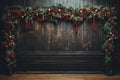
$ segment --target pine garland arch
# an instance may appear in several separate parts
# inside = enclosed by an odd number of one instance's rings
[[[44,7],[37,8],[25,7],[26,8],[22,7],[16,6],[8,8],[5,14],[5,19],[6,27],[4,28],[2,44],[1,44],[4,49],[5,56],[4,58],[6,62],[9,73],[11,73],[12,72],[14,68],[16,63],[15,64],[16,57],[14,52],[15,46],[15,32],[16,24],[19,24],[23,21],[25,21],[26,25],[25,25],[27,30],[28,29],[31,27],[30,24],[33,24],[34,21],[36,21],[40,23],[44,21],[52,22],[55,25],[57,25],[58,22],[62,20],[67,21],[73,22],[75,29],[76,34],[78,31],[78,25],[83,23],[85,21],[91,20],[93,24],[93,26],[92,28],[95,32],[96,28],[96,20],[102,20],[104,23],[103,29],[104,33],[104,42],[102,48],[102,49],[104,53],[104,62],[106,70],[106,73],[111,75],[112,73],[112,67],[113,61],[112,57],[114,52],[114,46],[115,46],[114,42],[117,38],[117,32],[116,27],[115,29],[117,23],[116,22],[117,17],[116,16],[116,11],[114,7],[110,8],[106,6],[104,7],[91,7],[80,9],[73,9],[72,7],[68,8],[65,7],[59,4],[58,6]]]

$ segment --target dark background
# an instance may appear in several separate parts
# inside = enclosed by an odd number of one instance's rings
[[[85,23],[79,26],[79,31],[77,35],[74,32],[73,24],[69,23],[61,22],[56,28],[53,24],[49,23],[44,23],[40,24],[34,23],[32,26],[35,28],[26,32],[23,28],[20,28],[21,25],[18,26],[17,33],[17,45],[16,49],[17,61],[17,66],[16,71],[19,72],[40,72],[44,71],[48,72],[55,71],[70,71],[74,72],[75,71],[84,72],[89,73],[87,72],[94,73],[102,73],[104,70],[103,57],[104,55],[101,50],[101,46],[103,42],[103,36],[102,29],[99,25],[97,28],[97,32],[93,32],[91,28],[91,24]],[[115,6],[117,11],[118,21],[118,28],[117,26],[118,31],[120,31],[119,24],[120,26],[119,20],[120,22],[119,15],[120,11],[119,10],[120,1],[118,0],[69,0],[1,0],[0,5],[1,18],[4,14],[4,12],[6,8],[7,7],[15,5],[18,6],[29,6],[34,7],[49,6],[56,5],[59,3],[67,7],[71,6],[74,8],[82,7],[81,8],[88,6],[86,5],[94,6],[98,5],[109,6]],[[117,41],[116,42],[116,47],[114,57],[115,64],[114,68],[115,73],[119,73],[120,69],[119,70],[120,64],[120,51],[119,49],[120,45],[120,40],[119,40]],[[1,19],[0,24],[0,29],[1,31],[4,27],[4,23]],[[43,26],[45,27],[40,27]]]

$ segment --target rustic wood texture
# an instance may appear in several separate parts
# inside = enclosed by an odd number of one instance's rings
[[[75,32],[75,28],[72,23],[61,22],[56,26],[55,26],[51,23],[44,23],[38,24],[40,23],[35,22],[32,26],[31,30],[25,30],[25,28],[18,29],[17,36],[17,48],[15,48],[19,51],[24,50],[32,50],[49,51],[101,51],[101,47],[103,42],[103,34],[102,27],[96,24],[97,29],[94,32],[92,29],[92,24],[85,22],[79,26],[79,30],[77,34]]]
[[[11,76],[0,75],[0,80],[120,80],[120,75],[108,76],[107,76],[103,74],[15,74]]]
[[[33,73],[31,72],[38,73],[47,73],[45,72],[52,73],[66,73],[66,71],[70,73],[99,73],[103,73],[104,71],[103,53],[99,52],[95,52],[91,51],[92,52],[88,51],[90,52],[83,51],[85,52],[77,51],[21,51],[17,53],[17,67],[16,69],[17,73]],[[69,72],[70,71],[72,72]],[[75,71],[77,72],[74,72]]]

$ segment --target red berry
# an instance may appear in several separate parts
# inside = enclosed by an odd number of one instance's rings
[[[11,59],[14,59],[15,58],[15,54],[13,52],[10,56]]]

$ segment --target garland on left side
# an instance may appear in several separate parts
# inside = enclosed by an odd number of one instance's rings
[[[13,68],[14,68],[16,63],[15,59],[16,57],[14,52],[15,46],[16,45],[15,43],[16,39],[15,38],[16,26],[14,25],[22,23],[24,20],[26,29],[30,29],[32,24],[36,21],[40,23],[45,21],[47,22],[51,22],[55,25],[56,25],[61,21],[67,21],[72,22],[75,28],[75,33],[79,32],[78,31],[78,28],[79,24],[83,23],[85,21],[90,21],[93,23],[92,28],[95,32],[96,30],[96,21],[98,20],[103,21],[105,25],[104,24],[103,29],[105,33],[104,35],[105,41],[103,44],[102,49],[104,50],[105,56],[105,64],[107,69],[107,74],[112,74],[112,57],[114,50],[114,40],[117,39],[116,34],[117,34],[117,30],[115,29],[116,23],[116,18],[115,14],[116,12],[114,6],[113,8],[103,7],[98,7],[96,8],[92,7],[80,9],[73,9],[72,7],[68,8],[65,7],[61,5],[57,5],[59,6],[44,7],[38,8],[25,7],[27,8],[19,7],[13,7],[9,8],[7,12],[5,17],[5,21],[7,25],[7,26],[5,29],[2,42],[2,47],[4,48],[5,58],[9,72],[12,73]]]

